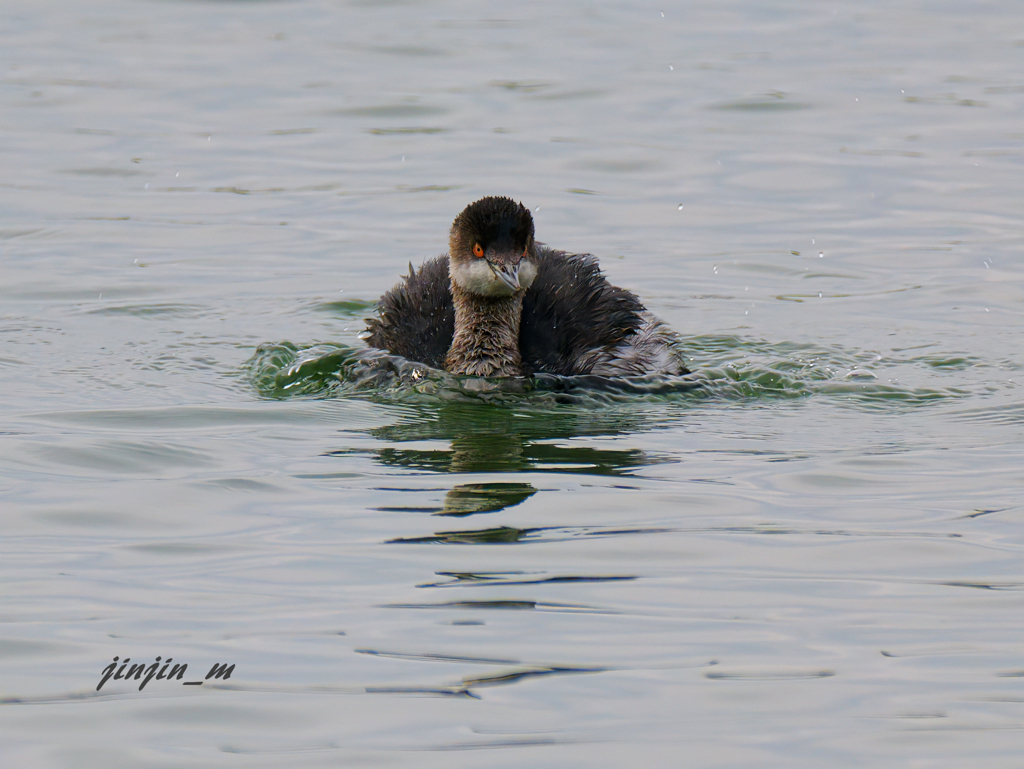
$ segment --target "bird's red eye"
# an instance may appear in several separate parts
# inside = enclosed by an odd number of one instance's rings
[[[476,243],[473,248],[474,257],[475,256],[479,258],[484,256],[484,250],[482,246],[478,243]]]

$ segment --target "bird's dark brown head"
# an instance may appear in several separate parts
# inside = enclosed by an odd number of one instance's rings
[[[469,205],[454,220],[449,236],[451,276],[454,282],[462,289],[478,296],[496,297],[512,295],[529,287],[536,274],[534,228],[531,214],[523,205],[505,197],[485,197]]]

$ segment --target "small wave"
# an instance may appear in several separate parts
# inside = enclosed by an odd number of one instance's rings
[[[657,375],[623,378],[591,376],[560,376],[545,374],[527,378],[502,378],[488,379],[458,376],[372,348],[355,348],[333,344],[322,344],[300,347],[289,342],[261,345],[248,363],[255,387],[264,397],[279,398],[299,396],[319,397],[361,393],[387,396],[393,398],[486,401],[518,401],[526,398],[568,403],[596,400],[614,401],[624,397],[653,396],[699,391],[704,387],[701,378],[691,375],[685,377]]]
[[[910,365],[931,379],[949,368],[961,371],[969,362],[956,356],[888,359],[876,353],[793,343],[771,343],[734,337],[694,337],[683,340],[692,360],[704,363],[695,373],[684,376],[651,375],[623,378],[540,374],[529,378],[486,379],[458,376],[380,350],[325,343],[301,346],[288,342],[261,345],[248,363],[252,383],[263,397],[274,398],[367,395],[397,400],[510,402],[596,404],[644,400],[687,399],[711,397],[734,400],[769,399],[790,400],[822,395],[861,407],[915,406],[969,396],[969,390],[953,387],[918,387],[905,385],[888,376],[886,369]],[[955,365],[936,365],[936,361],[955,361]]]

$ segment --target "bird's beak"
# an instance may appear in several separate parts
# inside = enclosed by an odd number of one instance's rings
[[[519,279],[519,264],[496,264],[488,260],[488,265],[499,280],[500,280],[514,292],[519,290],[521,286]]]

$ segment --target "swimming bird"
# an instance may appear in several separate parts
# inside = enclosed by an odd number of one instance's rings
[[[509,198],[491,196],[472,202],[455,219],[449,233],[449,253],[425,262],[417,272],[410,263],[408,276],[380,299],[377,318],[368,319],[368,345],[454,374],[481,377],[521,377],[540,373],[616,377],[650,374],[687,374],[679,337],[645,308],[636,295],[608,283],[594,256],[553,250],[534,240],[534,222],[529,209]]]

